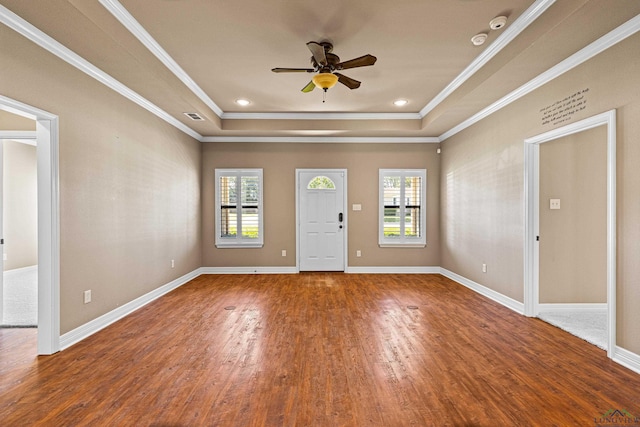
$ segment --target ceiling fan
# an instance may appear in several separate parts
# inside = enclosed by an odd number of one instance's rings
[[[333,45],[329,42],[324,41],[319,43],[311,41],[306,44],[312,54],[311,61],[313,68],[273,68],[272,71],[277,73],[288,72],[298,72],[317,73],[307,85],[301,91],[306,93],[310,92],[317,86],[321,88],[325,92],[339,82],[351,89],[356,89],[361,86],[361,82],[337,72],[346,69],[374,65],[377,59],[376,57],[369,54],[353,59],[347,61],[341,62],[337,55],[332,53]]]

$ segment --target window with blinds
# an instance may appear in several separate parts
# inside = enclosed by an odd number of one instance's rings
[[[426,169],[408,170],[401,170],[379,169],[379,201],[380,205],[379,226],[379,246],[426,246],[426,241],[425,233],[426,215],[425,203],[426,199]]]
[[[216,247],[259,247],[263,246],[262,195],[262,169],[216,169],[215,173],[216,187]]]

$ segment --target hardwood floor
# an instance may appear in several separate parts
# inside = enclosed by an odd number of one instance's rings
[[[357,275],[313,273],[293,275],[202,276],[72,347],[53,356],[37,357],[34,331],[9,329],[0,331],[0,424],[4,426],[313,426],[592,426],[609,409],[621,409],[640,417],[640,376],[608,359],[604,351],[539,320],[523,317],[439,275]]]

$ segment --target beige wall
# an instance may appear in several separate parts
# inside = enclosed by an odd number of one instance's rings
[[[35,131],[36,125],[36,121],[23,117],[1,110],[0,111],[0,130],[17,131]]]
[[[60,116],[61,323],[62,334],[201,266],[294,266],[294,257],[281,258],[280,250],[295,252],[294,168],[348,168],[349,204],[362,203],[363,212],[349,212],[349,263],[353,266],[442,266],[521,302],[523,298],[523,139],[553,128],[542,124],[540,110],[565,96],[588,87],[588,108],[574,115],[570,122],[614,108],[618,109],[618,209],[617,322],[618,344],[640,354],[640,286],[640,245],[640,166],[640,61],[640,35],[633,36],[445,142],[441,158],[435,154],[435,145],[386,145],[368,144],[338,145],[251,144],[199,143],[8,29],[0,25],[1,94]],[[216,250],[213,241],[213,172],[215,167],[263,167],[265,171],[265,248],[257,250]],[[428,246],[424,249],[386,249],[377,248],[377,169],[426,167],[428,171]],[[94,302],[82,305],[82,290],[92,289]],[[176,269],[170,269],[170,259],[176,259]],[[481,271],[482,262],[488,265],[487,274]],[[356,249],[362,250],[362,258],[355,258]]]
[[[67,332],[201,266],[200,193],[200,147],[199,143],[86,75],[41,49],[4,26],[0,26],[0,60],[3,68],[0,74],[0,94],[60,116],[59,144],[61,275],[60,279],[61,311],[61,333]],[[83,291],[91,288],[93,300],[90,304],[83,304]],[[171,269],[171,259],[175,259],[175,268]]]
[[[14,141],[4,140],[2,144],[3,150],[3,235],[5,242],[3,248],[7,258],[3,266],[5,271],[20,268],[37,265],[37,176],[36,147]]]
[[[203,147],[202,203],[203,231],[203,265],[211,267],[260,266],[295,266],[296,231],[295,226],[295,168],[332,168],[347,169],[348,183],[348,241],[350,266],[439,266],[439,254],[439,189],[440,185],[439,156],[436,152],[438,144],[314,144],[260,143],[205,143]],[[265,240],[264,247],[260,249],[219,249],[215,248],[214,219],[214,168],[264,168],[264,206]],[[378,248],[378,172],[379,168],[427,168],[427,247],[422,249]],[[350,207],[354,204],[362,204],[362,210],[353,212]],[[362,258],[356,258],[356,250],[362,250]],[[280,252],[287,249],[287,257],[283,258]]]
[[[640,353],[640,312],[637,308],[640,304],[640,247],[637,243],[640,239],[640,143],[640,63],[637,59],[640,48],[640,35],[636,34],[475,125],[443,142],[442,166],[442,266],[519,301],[523,301],[524,214],[523,209],[523,140],[554,128],[551,124],[542,125],[541,109],[579,90],[589,88],[587,108],[577,113],[565,124],[615,108],[618,113],[617,234],[618,243],[617,282],[617,344],[636,353]],[[482,274],[480,264],[488,258],[488,272]]]
[[[540,234],[539,303],[607,303],[607,297],[607,161],[607,126],[599,127],[544,143],[540,147],[540,205],[539,214]],[[550,209],[549,199],[560,199],[560,209]]]

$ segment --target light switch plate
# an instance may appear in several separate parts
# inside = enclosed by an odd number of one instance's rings
[[[353,204],[352,206],[352,210],[355,211],[361,211],[362,209],[362,208],[361,204]]]

